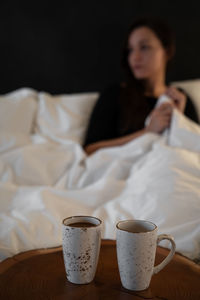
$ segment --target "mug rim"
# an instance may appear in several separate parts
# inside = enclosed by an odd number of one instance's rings
[[[72,226],[64,224],[65,221],[71,219],[75,218],[73,219],[75,220],[77,218],[91,218],[95,219],[99,221],[99,224],[96,225],[95,223],[94,226],[95,228],[101,225],[102,223],[102,221],[98,218],[93,216],[83,215],[77,215],[73,216],[67,217],[63,219],[62,224],[67,227],[72,227]],[[89,229],[93,228],[93,226],[88,228],[91,228]],[[75,227],[78,228],[80,227]]]
[[[122,220],[117,222],[116,227],[117,229],[122,231],[127,232],[134,234],[139,234],[143,233],[143,234],[152,232],[158,228],[156,224],[150,221],[146,220],[132,219],[128,219],[130,220]],[[155,227],[151,230],[148,229],[147,231],[145,231],[135,232],[119,228],[119,224],[124,223],[126,222],[131,222],[146,223],[151,224]]]

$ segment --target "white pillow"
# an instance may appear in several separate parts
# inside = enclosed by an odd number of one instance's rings
[[[94,105],[99,95],[98,92],[88,93],[57,95],[54,96],[44,92],[40,92],[39,95],[39,104],[37,118],[37,131],[42,134],[52,139],[57,141],[61,139],[65,139],[72,140],[80,144],[84,143],[83,142],[84,136],[87,128],[90,115],[92,111]]]
[[[10,132],[6,131],[6,132],[0,130],[0,153],[6,152],[17,148],[20,147],[22,147],[26,145],[31,143],[31,138],[29,135],[18,132]]]
[[[200,121],[200,79],[192,79],[194,80],[189,80],[173,82],[172,85],[182,88],[190,97],[192,100],[197,110],[198,116]]]
[[[36,115],[37,105],[37,93],[31,89],[23,88],[13,92],[0,96],[0,130],[6,132],[18,132],[26,134],[30,134],[33,128],[34,119]]]

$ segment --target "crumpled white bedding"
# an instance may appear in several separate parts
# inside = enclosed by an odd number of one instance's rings
[[[154,134],[146,134],[123,146],[103,149],[98,151],[89,157],[86,156],[80,144],[75,141],[62,138],[56,141],[55,136],[51,139],[39,132],[31,136],[9,132],[7,136],[8,144],[0,148],[0,260],[26,250],[50,247],[61,245],[61,224],[63,218],[73,215],[92,215],[97,216],[103,220],[103,227],[102,238],[115,239],[115,225],[117,221],[124,219],[143,219],[153,221],[158,227],[160,233],[167,233],[174,236],[178,251],[192,259],[200,257],[200,127],[176,111],[174,111],[170,130],[167,137]],[[4,134],[0,133],[0,142],[4,138]],[[169,243],[164,243],[165,247],[169,247]]]

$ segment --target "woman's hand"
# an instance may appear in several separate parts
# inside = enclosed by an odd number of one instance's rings
[[[163,104],[153,110],[150,116],[150,122],[146,129],[148,131],[156,133],[162,133],[167,127],[168,129],[170,125],[172,112],[173,108],[173,104],[167,103],[163,103]]]
[[[166,91],[166,95],[168,95],[173,101],[175,108],[177,108],[180,112],[184,113],[185,108],[186,104],[186,95],[182,92],[177,89],[177,88],[170,86],[172,87],[169,87]]]

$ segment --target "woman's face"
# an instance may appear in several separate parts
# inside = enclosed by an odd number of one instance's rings
[[[144,79],[149,80],[165,74],[166,65],[167,59],[167,54],[161,43],[161,42],[155,34],[150,28],[144,26],[136,29],[130,34],[128,42],[128,47],[129,51],[128,58],[128,63],[133,74],[135,78],[140,79]]]

